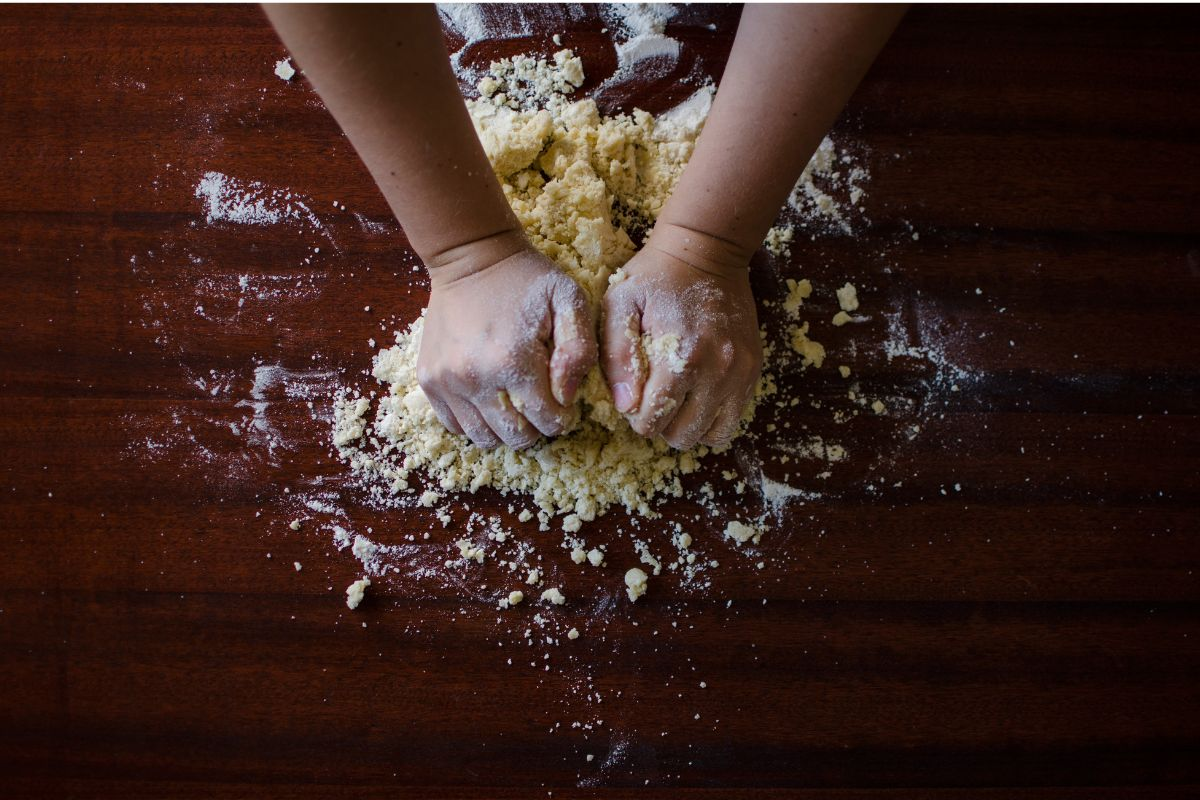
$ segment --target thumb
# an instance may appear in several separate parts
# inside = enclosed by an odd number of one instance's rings
[[[641,334],[641,314],[636,305],[618,292],[609,291],[604,298],[605,317],[603,351],[603,369],[612,393],[617,410],[622,413],[629,413],[639,408],[645,374],[640,342]]]
[[[570,285],[562,284],[555,292],[552,299],[553,323],[553,350],[550,361],[550,382],[552,395],[560,405],[567,406],[573,403],[580,385],[597,360],[597,349],[593,316],[581,290],[571,281]]]

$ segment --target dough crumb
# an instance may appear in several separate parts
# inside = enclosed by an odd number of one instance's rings
[[[858,309],[859,305],[856,288],[851,284],[847,282],[844,286],[836,290],[837,299],[841,310],[845,312],[852,312]]]
[[[298,531],[301,527],[301,522],[297,519],[293,519],[289,525],[289,528],[293,531]]]
[[[789,278],[785,282],[788,292],[783,304],[785,312],[791,317],[795,319],[804,300],[811,296],[813,289],[811,282],[807,279],[796,280]]]
[[[576,627],[569,630],[567,634],[567,638],[571,640],[575,640],[579,638],[580,634]]]
[[[459,548],[461,558],[468,561],[473,560],[477,563],[482,564],[485,558],[485,554],[482,548],[476,547],[469,540],[461,539],[456,542],[456,546]]]
[[[639,568],[635,567],[627,571],[624,578],[627,594],[630,600],[635,602],[646,593],[647,588],[648,576],[646,572]]]
[[[295,76],[296,71],[290,62],[290,58],[285,58],[275,63],[274,74],[281,79],[285,81],[289,81]]]
[[[824,346],[817,342],[808,338],[809,324],[805,322],[799,326],[792,325],[789,329],[791,348],[802,357],[801,362],[802,366],[812,366],[819,369],[824,361],[826,354]]]
[[[772,227],[768,232],[763,244],[771,255],[777,257],[791,257],[790,245],[794,239],[794,226],[788,225]]]
[[[542,592],[539,599],[543,602],[548,602],[555,605],[563,605],[566,601],[566,597],[557,587],[553,587]]]
[[[299,572],[302,570],[302,566],[301,562],[297,561],[294,562],[294,567],[295,571]]]
[[[652,363],[664,365],[674,374],[683,374],[687,366],[686,360],[681,356],[680,347],[680,340],[677,334],[670,333],[655,337],[647,333],[642,336],[641,342],[646,358]]]
[[[846,311],[839,311],[832,317],[832,324],[836,327],[840,327],[851,321],[853,319]]]
[[[593,566],[599,566],[603,563],[604,557],[603,552],[596,548],[592,548],[587,554],[587,561]]]
[[[518,589],[510,592],[507,599],[510,606],[514,606],[520,604],[524,599],[524,593]]]
[[[725,537],[730,539],[740,544],[745,544],[750,541],[757,545],[760,541],[764,528],[734,520],[727,523],[724,533]]]
[[[850,376],[851,372],[850,366],[842,365],[837,368],[842,378],[847,378]]]
[[[346,590],[346,604],[349,609],[354,610],[360,605],[364,598],[366,590],[371,584],[371,580],[366,576],[352,583]]]

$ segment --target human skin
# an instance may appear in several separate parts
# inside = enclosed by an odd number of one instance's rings
[[[533,249],[507,203],[474,130],[449,63],[436,10],[430,5],[383,6],[265,5],[267,15],[370,171],[431,278],[431,294],[417,367],[418,379],[440,420],[452,432],[465,433],[482,448],[504,443],[516,448],[528,446],[541,434],[552,436],[562,432],[579,384],[596,361],[595,323],[582,291],[550,261]]]
[[[610,289],[604,299],[603,365],[618,409],[627,414],[634,429],[646,437],[661,435],[676,448],[687,449],[701,443],[720,446],[731,439],[761,371],[761,342],[749,282],[749,263],[810,157],[902,16],[903,6],[747,5],[744,10],[730,57],[709,116],[689,162],[642,250],[625,267],[627,278]],[[687,368],[679,375],[660,363],[641,370],[632,338],[643,332],[678,335]]]
[[[579,385],[598,357],[594,320],[580,288],[531,246],[504,197],[471,124],[449,62],[434,6],[264,5],[269,19],[365,163],[430,275],[431,294],[417,367],[418,379],[443,425],[486,448],[504,442],[516,449],[562,432]],[[661,435],[676,448],[728,442],[760,370],[761,350],[748,275],[749,260],[806,162],[901,15],[899,8],[747,6],[716,101],[692,159],[642,251],[626,267],[628,278],[606,294],[604,368],[618,406],[642,435]],[[626,330],[679,334],[686,366],[681,376],[652,363],[645,375],[638,372]]]

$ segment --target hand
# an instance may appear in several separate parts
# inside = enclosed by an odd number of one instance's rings
[[[465,434],[479,447],[492,448],[502,442],[517,450],[530,446],[541,435],[554,436],[562,433],[571,418],[574,399],[580,383],[597,360],[593,315],[579,286],[549,260],[524,243],[517,251],[479,269],[468,252],[458,251],[448,266],[430,265],[432,287],[417,364],[417,378],[439,419],[452,433]]]
[[[684,451],[702,443],[712,446],[726,445],[736,432],[742,414],[758,380],[763,360],[754,300],[749,283],[748,256],[718,240],[683,227],[659,224],[642,250],[625,266],[625,279],[609,288],[604,299],[603,368],[618,410],[625,414],[634,430],[648,439],[660,435],[673,447]]]

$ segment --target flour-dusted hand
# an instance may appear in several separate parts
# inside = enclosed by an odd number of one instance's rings
[[[749,282],[748,256],[713,239],[677,226],[658,225],[646,246],[624,267],[625,279],[610,287],[604,299],[603,367],[617,407],[639,434],[651,438],[660,435],[674,448],[689,449],[700,443],[718,447],[731,440],[761,372],[762,352],[755,306]]]
[[[504,443],[517,450],[530,446],[541,435],[554,436],[564,432],[579,385],[597,359],[593,317],[581,288],[547,258],[525,246],[484,268],[463,263],[471,260],[459,255],[443,266],[430,265],[432,287],[417,364],[417,379],[442,423],[454,433],[465,433],[478,446],[488,448]]]

